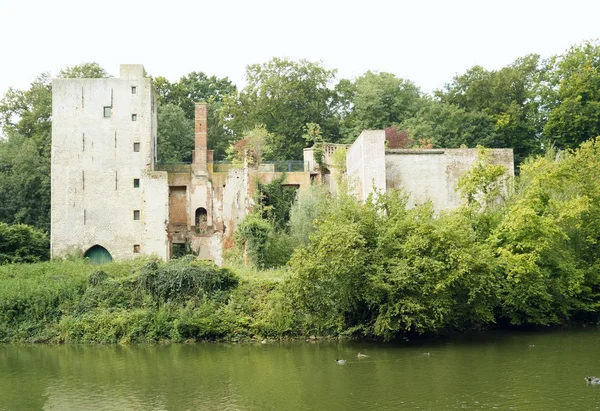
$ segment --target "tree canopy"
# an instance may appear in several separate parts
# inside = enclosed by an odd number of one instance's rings
[[[303,138],[303,127],[308,123],[315,123],[320,125],[326,138],[331,141],[336,141],[338,137],[338,129],[332,107],[334,93],[330,86],[334,79],[336,71],[327,69],[320,63],[310,62],[306,60],[294,61],[282,58],[274,58],[266,63],[249,65],[246,70],[246,87],[237,94],[227,96],[221,114],[227,127],[239,136],[258,125],[264,125],[269,133],[275,136],[272,142],[272,157],[267,159],[301,159],[305,142]]]
[[[193,122],[195,114],[195,103],[203,102],[207,103],[208,129],[208,148],[214,150],[214,159],[223,159],[229,146],[234,139],[233,133],[222,125],[218,113],[221,107],[224,96],[236,92],[236,86],[227,78],[219,78],[215,76],[209,76],[202,72],[195,71],[181,77],[178,81],[171,83],[164,77],[156,77],[154,81],[159,107],[159,113],[164,112],[160,107],[164,105],[172,105],[167,111],[173,114],[174,106],[179,107],[186,119]],[[194,141],[193,124],[190,132],[182,134],[187,129],[187,124],[177,124],[172,121],[158,121],[158,134],[163,136],[163,144],[167,143],[170,146],[162,150],[165,156],[160,157],[160,161],[175,161],[186,162],[191,160],[190,150],[193,150]],[[172,115],[164,119],[175,120]],[[171,141],[171,137],[175,138],[179,142]],[[159,145],[159,157],[162,149]]]

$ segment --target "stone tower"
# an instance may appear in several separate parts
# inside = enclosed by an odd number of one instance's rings
[[[168,191],[167,173],[155,171],[157,153],[156,134],[157,115],[155,98],[151,79],[146,76],[142,65],[121,65],[120,78],[84,79],[54,79],[53,84],[52,158],[51,165],[52,184],[51,229],[51,255],[55,257],[74,252],[81,252],[92,259],[105,260],[130,258],[140,254],[154,254],[163,258],[168,257],[168,242],[166,236],[166,226],[168,218]]]

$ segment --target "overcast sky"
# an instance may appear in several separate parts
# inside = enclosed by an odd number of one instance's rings
[[[173,81],[192,71],[202,71],[206,74],[227,77],[239,86],[243,85],[246,64],[264,63],[274,56],[323,62],[325,67],[338,69],[338,78],[356,77],[368,70],[385,71],[410,80],[427,92],[440,88],[457,74],[476,64],[489,69],[497,69],[528,53],[536,53],[546,57],[563,52],[572,45],[600,37],[600,0],[543,1],[527,0],[352,1],[307,0],[299,1],[271,0],[191,0],[142,0],[0,0],[0,36],[2,43],[0,65],[0,96],[10,87],[25,88],[41,72],[49,71],[55,75],[61,68],[93,60],[117,77],[120,63],[141,63],[152,76],[164,76]]]

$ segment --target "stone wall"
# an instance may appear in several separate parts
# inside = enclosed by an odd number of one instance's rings
[[[109,251],[113,258],[120,259],[131,258],[138,254],[155,254],[165,259],[168,254],[165,233],[168,216],[167,174],[152,172],[156,153],[156,103],[150,79],[143,77],[143,67],[138,65],[122,66],[122,78],[94,79],[54,79],[53,84],[52,161],[51,170],[52,197],[51,216],[51,255],[55,257],[71,252],[84,252],[94,245],[100,245]],[[139,211],[139,220],[134,219],[135,211]]]
[[[403,150],[386,150],[385,161],[386,189],[404,189],[409,195],[408,206],[411,207],[431,200],[437,211],[456,208],[462,204],[460,193],[456,190],[459,178],[472,167],[477,157],[477,149],[407,149]],[[513,149],[491,149],[492,163],[504,165],[507,169],[507,175],[514,176]]]
[[[365,130],[361,134],[347,151],[347,174],[350,188],[357,197],[363,201],[375,190],[379,190],[384,191],[386,187],[385,150],[385,132],[382,130]]]

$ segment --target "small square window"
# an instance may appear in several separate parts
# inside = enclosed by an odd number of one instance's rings
[[[133,246],[133,252],[137,254],[138,253],[140,252],[140,245],[137,244]]]
[[[133,151],[136,152],[140,152],[140,143],[137,142],[133,144]]]
[[[138,210],[134,210],[133,215],[133,219],[136,220],[140,220],[140,211]]]
[[[133,187],[135,188],[139,188],[140,184],[140,179],[136,178],[133,181]]]
[[[131,88],[131,92],[132,94],[136,94],[137,92],[137,88],[136,86],[132,86]]]
[[[131,116],[131,120],[133,121],[137,121],[137,114],[132,114]]]
[[[106,119],[107,118],[111,117],[111,107],[107,106],[106,105],[103,109],[103,115]]]

